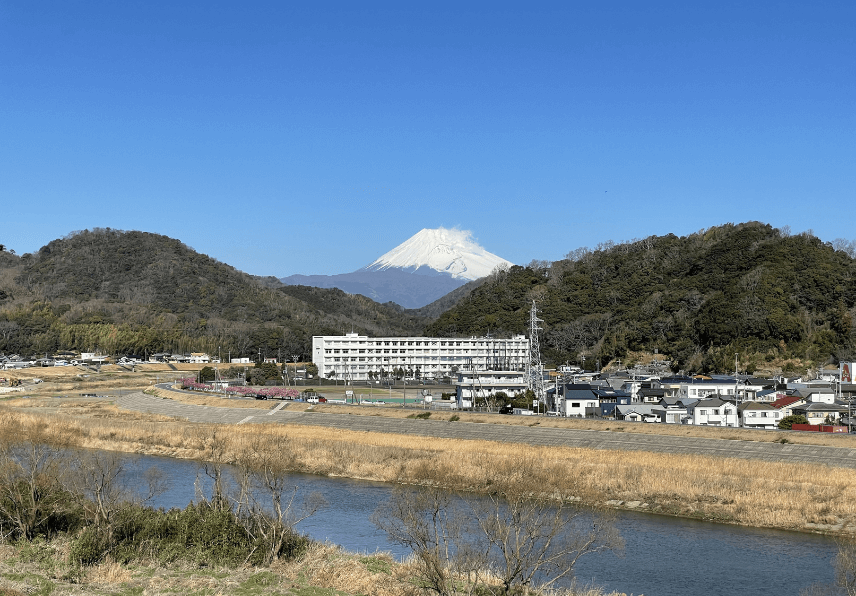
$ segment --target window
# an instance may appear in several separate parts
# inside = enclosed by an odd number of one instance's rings
[[[572,402],[571,406],[574,408],[579,408],[580,406],[580,402]]]

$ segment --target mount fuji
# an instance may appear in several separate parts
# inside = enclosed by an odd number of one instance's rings
[[[361,294],[381,303],[392,301],[406,308],[420,308],[440,298],[469,282],[489,275],[497,265],[511,267],[512,263],[487,251],[473,240],[470,232],[454,229],[438,228],[422,230],[398,246],[383,255],[370,264],[352,273],[333,275],[293,275],[279,279],[285,285],[304,285],[325,288],[338,288],[350,294]]]

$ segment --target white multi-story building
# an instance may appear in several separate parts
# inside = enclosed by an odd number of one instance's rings
[[[388,372],[402,368],[407,376],[426,378],[442,378],[464,369],[487,370],[524,370],[528,357],[529,341],[524,335],[518,335],[508,339],[483,338],[369,337],[352,333],[342,336],[314,336],[312,343],[312,361],[316,365],[321,376],[360,381],[369,379],[369,372],[379,375],[383,371]]]

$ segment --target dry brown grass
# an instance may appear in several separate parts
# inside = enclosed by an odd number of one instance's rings
[[[0,408],[0,429],[45,423],[49,432],[82,447],[194,459],[205,458],[213,431],[228,442],[227,460],[234,460],[251,442],[260,438],[273,443],[287,458],[290,469],[307,473],[382,481],[428,484],[459,490],[485,491],[489,483],[489,470],[511,473],[524,468],[533,487],[542,492],[592,503],[620,501],[648,511],[763,527],[804,529],[806,523],[842,526],[825,529],[851,531],[856,520],[856,470],[817,465],[684,455],[532,446],[473,440],[467,441],[317,428],[312,426],[195,424],[160,416],[123,412],[108,403],[77,403],[49,410]]]
[[[411,575],[406,565],[397,565],[390,554],[380,553],[370,556],[356,556],[342,551],[339,547],[330,544],[314,543],[298,561],[275,563],[272,569],[294,585],[303,580],[314,586],[321,586],[349,593],[383,596],[400,596]]]
[[[313,544],[303,556],[294,561],[278,561],[268,568],[203,568],[181,564],[166,566],[138,565],[124,566],[109,559],[97,565],[83,569],[75,569],[66,562],[70,543],[66,536],[29,545],[0,545],[0,550],[5,556],[0,559],[0,596],[17,596],[34,593],[62,596],[103,596],[119,594],[144,594],[148,596],[187,594],[302,596],[333,593],[345,595],[370,594],[374,596],[424,596],[424,592],[415,590],[412,582],[413,572],[409,563],[398,563],[388,554],[357,555],[328,544]],[[554,596],[608,596],[600,588],[575,588],[568,591],[555,591]]]
[[[265,401],[226,399],[214,393],[193,393],[156,390],[153,386],[156,381],[197,373],[205,364],[176,364],[177,372],[165,364],[148,364],[137,365],[136,373],[128,372],[115,365],[106,365],[97,373],[75,367],[52,367],[23,369],[18,371],[1,371],[0,376],[12,376],[26,381],[35,377],[45,379],[43,384],[26,386],[21,393],[36,397],[75,396],[81,393],[115,394],[119,390],[146,390],[177,401],[194,405],[269,410],[272,403]],[[431,419],[446,420],[453,415],[459,416],[462,422],[479,422],[493,424],[617,432],[637,434],[702,437],[740,441],[772,442],[782,438],[782,434],[769,431],[658,424],[626,423],[618,421],[510,416],[495,414],[460,412],[432,412]],[[390,406],[355,406],[336,404],[317,404],[313,411],[354,415],[404,418],[414,413],[415,409]],[[787,438],[790,443],[856,448],[856,436],[826,433],[788,433]],[[368,397],[368,387],[348,387],[338,386],[314,387],[328,397],[342,399],[346,390],[351,389]],[[52,403],[26,400],[20,407],[57,407]],[[302,411],[308,407],[305,403],[289,403],[284,406],[285,410]],[[374,400],[381,400],[389,394],[386,390],[378,389],[373,394]],[[431,387],[436,394],[450,389],[445,387]],[[393,398],[401,398],[400,388],[393,390]],[[415,389],[409,387],[408,396],[415,398]],[[0,394],[9,400],[15,394]]]

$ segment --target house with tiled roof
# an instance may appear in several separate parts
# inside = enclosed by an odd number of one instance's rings
[[[777,399],[771,403],[771,406],[780,412],[780,419],[792,415],[794,407],[801,406],[807,403],[806,398],[799,395],[787,395]]]
[[[743,402],[738,407],[738,411],[741,422],[741,426],[748,428],[763,429],[775,429],[782,417],[782,412],[768,403],[754,402]]]
[[[846,418],[848,414],[848,406],[836,403],[828,403],[817,401],[798,406],[792,408],[792,414],[805,416],[809,424],[816,425],[835,423],[842,418]]]

